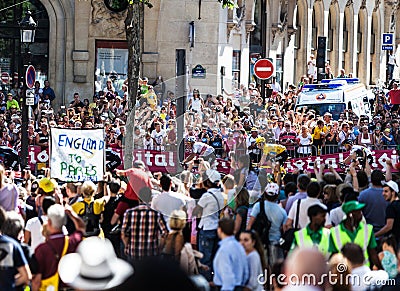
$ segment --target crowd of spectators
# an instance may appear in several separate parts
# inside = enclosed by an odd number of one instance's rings
[[[305,283],[305,290],[365,290],[367,285],[349,281],[342,282],[318,281],[331,272],[341,272],[337,266],[344,263],[347,273],[370,277],[377,282],[400,282],[396,269],[400,222],[399,185],[392,160],[386,160],[385,172],[352,158],[342,175],[336,169],[315,163],[313,173],[297,169],[288,174],[278,162],[270,161],[272,173],[252,167],[261,160],[263,149],[257,146],[262,137],[267,143],[284,145],[292,157],[301,157],[346,151],[344,140],[375,150],[400,144],[398,108],[390,103],[392,92],[387,97],[379,91],[372,103],[374,110],[373,118],[354,115],[349,109],[341,114],[338,120],[333,120],[331,113],[309,110],[295,111],[294,105],[304,83],[308,82],[305,76],[298,86],[290,85],[283,94],[275,83],[268,85],[269,98],[263,100],[255,83],[217,96],[207,94],[204,98],[196,88],[187,95],[184,139],[202,143],[213,148],[217,157],[231,161],[231,174],[223,175],[216,170],[214,163],[201,158],[188,160],[189,168],[173,177],[165,173],[150,172],[142,161],[134,161],[133,168],[106,174],[103,182],[65,183],[52,179],[46,169],[43,177],[36,177],[29,171],[24,171],[21,180],[15,179],[15,172],[0,167],[0,247],[5,245],[14,252],[10,265],[1,260],[0,285],[1,290],[22,290],[29,285],[34,291],[52,287],[101,290],[114,287],[133,276],[130,288],[139,287],[128,263],[141,270],[141,263],[148,257],[161,257],[175,267],[179,265],[187,276],[201,274],[206,286],[220,290],[280,290],[285,284],[288,291],[298,282],[277,280],[283,276],[314,274],[318,280]],[[108,147],[124,148],[127,91],[121,96],[114,90],[111,79],[104,90],[96,93],[92,100],[83,99],[75,92],[72,101],[56,113],[51,106],[55,96],[48,83],[42,90],[38,84],[29,129],[29,143],[44,148],[48,146],[49,128],[57,126],[76,128],[105,128]],[[176,97],[157,81],[151,86],[144,77],[140,82],[134,133],[135,148],[162,151],[177,149],[176,130]],[[15,90],[4,104],[2,119],[4,145],[14,147],[20,144],[21,121],[18,101],[21,93]],[[193,291],[201,280],[193,276],[193,281],[181,281],[182,286],[187,283]],[[120,268],[104,269],[104,261],[117,264]],[[150,281],[145,283],[147,290],[159,283]],[[260,274],[275,274],[263,281]],[[92,237],[108,238],[106,242],[100,242]],[[384,285],[381,290],[397,290],[388,288]]]

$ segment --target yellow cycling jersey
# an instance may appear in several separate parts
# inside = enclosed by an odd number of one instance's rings
[[[286,151],[286,147],[278,144],[265,144],[263,148],[263,154],[266,155],[278,155],[285,151]]]

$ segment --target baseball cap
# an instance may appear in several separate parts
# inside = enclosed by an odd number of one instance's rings
[[[48,178],[42,178],[39,182],[39,188],[41,188],[44,192],[48,193],[49,192],[53,192],[55,188],[53,182]]]
[[[345,214],[347,214],[354,211],[363,209],[365,206],[365,204],[357,201],[348,201],[342,205],[342,209]]]
[[[278,184],[274,183],[270,183],[266,186],[265,193],[269,196],[274,196],[279,194],[279,189],[280,189]]]
[[[207,169],[205,173],[207,177],[210,181],[210,182],[215,183],[219,182],[220,180],[221,182],[221,174],[217,171],[213,169]]]
[[[387,186],[397,193],[399,192],[399,188],[397,183],[392,180],[391,180],[387,182],[383,182],[381,183],[385,186]]]

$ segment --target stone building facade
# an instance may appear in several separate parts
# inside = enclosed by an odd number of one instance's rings
[[[160,75],[166,80],[174,79],[176,72],[176,49],[185,50],[185,61],[188,79],[188,87],[199,88],[201,92],[218,94],[223,86],[228,92],[240,84],[248,85],[249,79],[251,54],[259,52],[259,48],[252,43],[254,29],[260,21],[261,2],[266,2],[266,57],[270,57],[275,63],[283,89],[288,83],[297,83],[301,76],[306,73],[306,64],[310,54],[315,54],[317,36],[327,36],[329,45],[327,55],[335,76],[341,67],[359,77],[365,84],[374,84],[386,78],[386,52],[381,50],[381,35],[385,32],[393,32],[397,41],[400,37],[400,29],[396,29],[396,20],[399,13],[398,1],[384,0],[236,0],[237,6],[234,10],[223,9],[217,0],[154,0],[152,9],[145,8],[144,33],[144,52],[142,56],[142,76],[147,76],[151,81]],[[95,89],[101,88],[100,79],[108,78],[114,71],[112,65],[107,72],[99,62],[99,56],[114,58],[124,61],[126,48],[124,23],[126,12],[114,12],[107,8],[103,0],[38,0],[45,7],[49,21],[48,71],[47,75],[61,102],[65,103],[71,100],[74,92],[79,92],[86,98],[91,98]],[[204,78],[192,78],[192,69],[197,65],[201,65],[206,71]],[[168,81],[167,90],[174,90],[175,82]],[[225,76],[221,76],[221,67],[225,72]],[[118,78],[123,79],[124,75],[119,73]],[[124,70],[120,63],[119,70]],[[121,50],[121,54],[115,52]]]

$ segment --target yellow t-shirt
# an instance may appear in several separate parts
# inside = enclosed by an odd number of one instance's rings
[[[98,199],[94,200],[93,198],[89,199],[88,198],[84,198],[85,202],[89,204],[93,201],[94,201],[93,209],[94,213],[94,214],[98,215],[102,213],[104,211],[105,201],[103,198]],[[75,212],[79,215],[81,215],[84,213],[85,207],[84,203],[80,201],[78,201],[71,206],[74,211]]]
[[[265,144],[263,150],[263,154],[266,155],[277,155],[285,151],[286,149],[286,147],[278,144]]]
[[[318,140],[322,138],[321,136],[321,132],[324,132],[326,134],[328,132],[328,128],[324,125],[325,126],[321,129],[319,126],[315,126],[313,132],[312,137],[314,138],[312,139],[316,139]]]
[[[152,92],[149,92],[143,96],[147,99],[148,104],[151,106],[155,106],[157,103],[157,96],[156,94]]]

